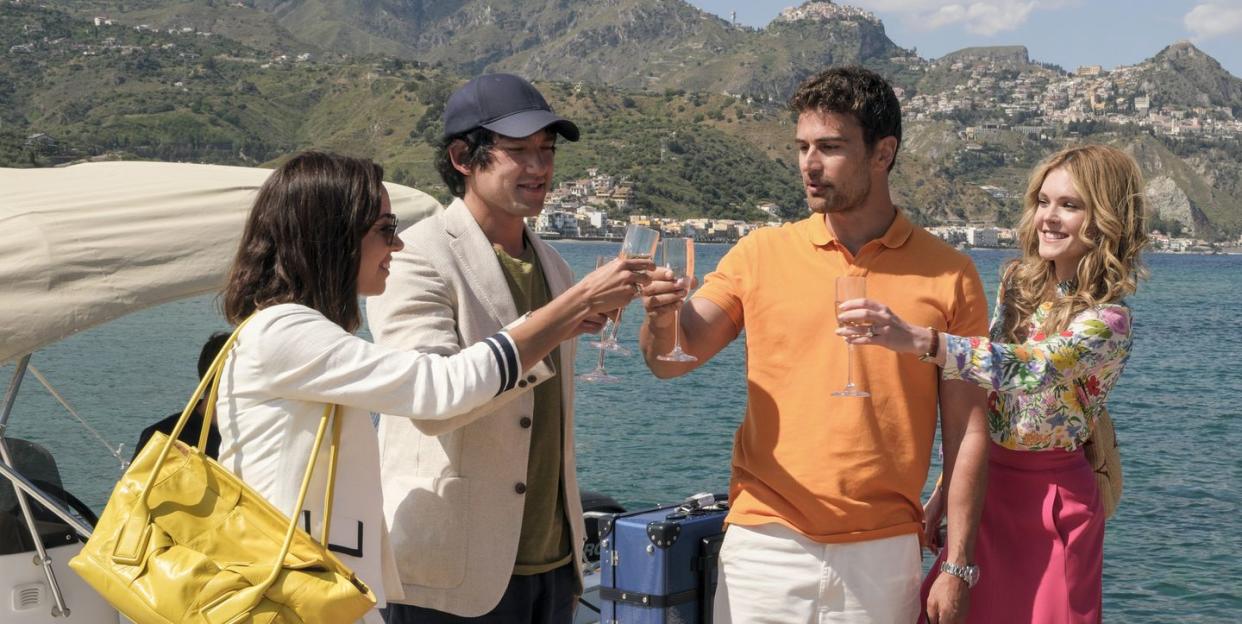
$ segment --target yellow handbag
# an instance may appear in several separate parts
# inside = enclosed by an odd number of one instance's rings
[[[1102,408],[1097,416],[1091,432],[1091,437],[1083,446],[1086,457],[1093,470],[1103,509],[1107,518],[1111,518],[1119,504],[1123,490],[1123,474],[1118,442],[1116,438],[1115,428],[1106,408]]]
[[[121,613],[138,624],[232,624],[254,622],[277,624],[310,623],[338,624],[354,622],[375,606],[376,598],[372,591],[326,548],[340,431],[333,404],[325,407],[294,509],[303,509],[315,462],[329,423],[333,422],[322,536],[319,543],[275,507],[228,470],[203,454],[224,364],[244,321],[228,340],[195,391],[171,435],[155,434],[134,460],[115,487],[89,541],[68,564]],[[177,440],[199,398],[210,384],[198,446],[188,446]]]

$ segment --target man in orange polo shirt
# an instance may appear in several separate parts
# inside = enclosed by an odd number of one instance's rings
[[[948,563],[952,569],[933,585],[925,610],[932,622],[957,622],[966,615],[971,580],[980,573],[971,560],[986,475],[985,392],[960,381],[941,381],[936,365],[881,349],[857,348],[853,355],[853,380],[869,397],[833,396],[847,383],[847,345],[836,335],[834,284],[837,276],[864,276],[867,297],[886,303],[904,319],[958,335],[986,335],[988,320],[986,300],[973,262],[912,223],[891,201],[888,180],[901,140],[900,106],[890,86],[878,75],[860,68],[833,68],[805,81],[789,103],[798,116],[796,136],[801,174],[812,215],[806,220],[752,233],[730,250],[694,297],[682,303],[686,286],[659,270],[643,294],[648,315],[639,338],[649,367],[661,378],[683,375],[708,360],[746,329],[748,400],[746,415],[735,436],[728,531],[721,554],[720,583],[715,603],[716,622],[844,622],[913,623],[919,616],[921,493],[929,468],[938,410],[941,418],[949,502]],[[655,359],[674,345],[674,309],[680,307],[681,346],[699,361],[686,364]]]

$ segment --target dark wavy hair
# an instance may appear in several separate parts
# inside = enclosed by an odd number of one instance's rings
[[[438,145],[435,155],[435,166],[441,178],[455,197],[465,197],[465,176],[454,167],[448,148],[457,141],[465,142],[466,148],[462,164],[472,168],[484,169],[493,162],[492,150],[498,135],[493,131],[479,127],[466,132],[444,137]]]
[[[888,167],[890,172],[896,164],[896,155],[902,140],[901,110],[899,102],[891,86],[879,74],[858,66],[832,67],[810,77],[800,84],[788,103],[789,108],[796,113],[811,111],[852,115],[861,127],[865,144],[870,151],[879,139],[891,136],[897,140],[897,148]]]
[[[379,217],[383,193],[383,168],[369,160],[310,150],[293,156],[271,174],[261,188],[250,213],[222,295],[224,314],[230,323],[239,323],[257,310],[280,303],[298,303],[317,310],[349,332],[361,326],[357,281],[362,238]]]

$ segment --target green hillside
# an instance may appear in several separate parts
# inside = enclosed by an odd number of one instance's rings
[[[190,37],[122,28],[99,28],[50,9],[22,8],[0,14],[0,35],[6,41],[20,40],[31,25],[58,45],[42,44],[30,53],[0,57],[0,81],[6,85],[0,111],[5,123],[0,138],[0,165],[15,166],[45,165],[96,157],[199,161],[232,164],[260,164],[311,146],[370,156],[385,164],[392,179],[446,195],[431,165],[432,143],[439,135],[443,101],[464,78],[397,60],[340,63],[272,62],[261,52],[219,37]],[[744,108],[725,96],[654,96],[591,88],[577,93],[571,84],[541,85],[561,110],[581,123],[588,140],[563,147],[558,178],[581,177],[589,166],[630,177],[639,193],[638,210],[660,214],[759,217],[752,207],[766,200],[796,207],[800,200],[793,164],[776,162],[742,139],[711,126],[734,124]],[[658,167],[663,144],[665,167]],[[756,172],[741,180],[738,171]]]
[[[900,84],[918,78],[894,58],[916,61],[917,57],[893,44],[877,21],[851,20],[780,22],[763,29],[738,28],[681,0],[320,0],[229,0],[44,0],[53,6],[83,18],[104,14],[128,25],[144,23],[161,28],[189,26],[226,36],[255,49],[293,53],[310,52],[331,57],[386,56],[438,65],[467,76],[487,71],[515,71],[533,79],[604,84],[632,90],[662,91],[668,88],[716,93],[729,92],[782,100],[801,79],[828,64],[861,63],[892,75]]]
[[[1242,231],[1242,148],[1237,138],[1156,131],[1099,118],[1030,129],[1021,125],[1032,113],[1000,110],[1020,82],[1028,94],[1076,79],[1058,68],[1033,63],[1022,46],[966,49],[928,63],[888,41],[880,22],[864,17],[777,20],[763,30],[736,28],[679,0],[426,1],[422,0],[195,1],[181,0],[46,0],[46,6],[0,2],[0,165],[45,166],[92,158],[156,159],[263,165],[297,150],[316,147],[373,157],[385,165],[390,178],[448,198],[431,164],[443,103],[451,91],[482,68],[508,68],[534,77],[556,108],[584,128],[584,141],[560,146],[557,180],[583,177],[589,167],[627,178],[636,192],[634,211],[661,215],[761,219],[755,205],[774,201],[788,218],[805,212],[792,142],[793,118],[781,103],[799,79],[827,65],[861,60],[924,101],[907,112],[903,146],[892,183],[895,200],[919,223],[1014,224],[1027,174],[1043,156],[1071,142],[1092,141],[1118,144],[1135,154],[1149,177],[1157,223],[1210,238],[1235,240]],[[1094,77],[1077,87],[1100,89],[1112,115],[1150,95],[1151,105],[1182,106],[1161,120],[1165,125],[1192,114],[1219,124],[1242,114],[1242,83],[1190,44],[1174,44],[1142,65],[1113,73],[1106,88]],[[976,102],[963,109],[936,113],[933,100],[964,90]],[[95,15],[112,19],[113,25],[94,25]]]

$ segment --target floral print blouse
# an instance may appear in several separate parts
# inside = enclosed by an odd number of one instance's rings
[[[1002,313],[999,303],[992,319],[990,338],[946,335],[946,362],[942,374],[945,379],[962,379],[988,388],[988,423],[992,440],[1005,448],[1017,450],[1074,450],[1090,438],[1092,425],[1125,366],[1132,345],[1130,308],[1123,303],[1107,304],[1088,309],[1078,314],[1064,331],[1050,337],[1038,330],[1051,308],[1052,303],[1044,303],[1028,321],[1028,339],[1021,344],[1003,343],[1000,338]]]

